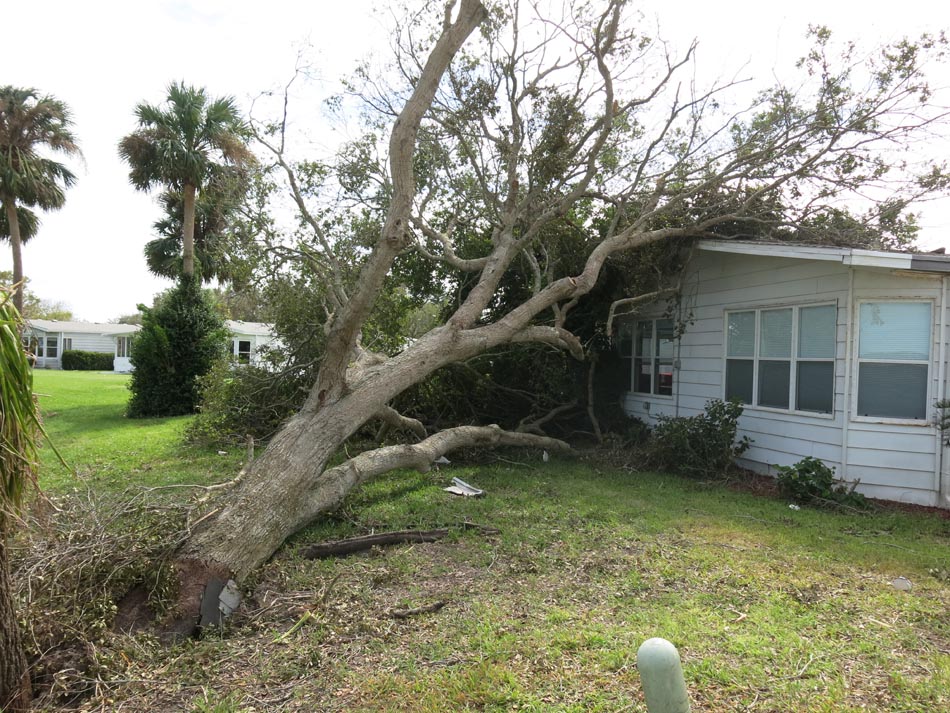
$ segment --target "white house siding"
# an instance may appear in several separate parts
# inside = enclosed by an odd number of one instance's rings
[[[260,363],[260,349],[266,347],[276,345],[276,338],[271,335],[249,334],[234,334],[232,337],[232,353],[237,359],[239,352],[239,342],[250,342],[251,351],[250,354],[250,363],[256,365]]]
[[[65,338],[72,338],[72,349],[76,350],[106,353],[114,353],[115,347],[115,341],[113,337],[89,333],[64,333]]]
[[[51,369],[62,369],[62,355],[66,338],[72,340],[70,350],[77,350],[112,354],[115,350],[115,343],[114,338],[92,333],[58,332],[51,332],[45,333],[37,332],[37,334],[44,334],[44,337],[56,337],[57,345],[57,358],[44,357],[38,361],[37,367]]]
[[[857,303],[867,299],[883,300],[918,299],[932,301],[931,350],[929,379],[930,388],[928,401],[931,405],[926,425],[915,425],[875,422],[868,419],[851,420],[849,424],[847,480],[860,480],[859,490],[872,496],[926,505],[938,505],[937,446],[936,416],[932,404],[946,396],[938,394],[940,371],[940,322],[947,309],[942,303],[942,282],[940,277],[922,274],[856,269],[854,275],[854,320],[857,320]],[[856,373],[853,382],[856,387]]]
[[[627,413],[655,424],[658,414],[688,416],[700,413],[709,399],[724,397],[724,312],[745,309],[832,303],[837,305],[834,414],[791,413],[747,405],[740,421],[740,433],[754,440],[741,463],[751,469],[774,474],[776,465],[791,465],[806,456],[817,457],[836,469],[837,476],[860,481],[859,490],[871,496],[927,505],[937,505],[936,433],[932,417],[926,425],[909,425],[850,419],[845,430],[845,416],[852,409],[845,402],[854,392],[846,388],[850,269],[854,269],[853,301],[869,298],[889,300],[915,298],[933,300],[932,356],[930,368],[931,404],[937,400],[938,367],[941,284],[940,276],[895,274],[890,271],[848,267],[840,262],[699,251],[683,279],[681,318],[688,323],[678,346],[679,369],[675,373],[672,397],[628,392],[623,399]],[[647,308],[632,319],[650,319],[663,316],[666,304]],[[843,469],[842,442],[846,434],[848,445],[846,465]]]

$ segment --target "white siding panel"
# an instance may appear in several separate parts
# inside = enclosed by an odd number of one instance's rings
[[[713,385],[717,386],[721,393],[722,385],[722,373],[719,371],[687,371],[683,370],[679,372],[679,379],[681,384],[690,384]]]
[[[687,385],[689,388],[689,396],[695,398],[701,398],[704,402],[713,399],[722,398],[722,388],[720,384],[716,383],[709,383],[689,382],[680,380],[682,388],[685,392]],[[683,396],[681,395],[680,401],[682,402]]]
[[[883,269],[877,270],[869,269],[855,271],[854,284],[856,295],[862,291],[869,290],[876,293],[890,290],[900,294],[904,297],[932,292],[935,296],[939,296],[941,288],[940,276],[920,274],[911,276],[898,274],[890,270]]]
[[[907,453],[918,453],[932,451],[934,442],[934,435],[930,429],[919,429],[914,432],[901,432],[897,430],[883,430],[879,427],[872,430],[859,428],[858,424],[852,423],[850,427],[849,442],[850,447],[856,449],[885,449]]]
[[[749,452],[751,454],[753,450],[759,450],[786,453],[799,456],[795,460],[808,456],[824,459],[830,459],[837,462],[840,458],[840,444],[828,444],[752,431],[748,431],[744,429],[744,433],[754,440]]]
[[[684,336],[683,343],[679,351],[679,356],[681,360],[697,358],[715,359],[718,363],[722,355],[722,347],[721,343],[705,344],[695,344],[691,337],[688,341]]]
[[[740,425],[743,431],[751,435],[758,434],[805,441],[818,442],[840,446],[840,414],[835,420],[825,419],[816,423],[817,419],[812,419],[808,422],[793,422],[794,416],[780,416],[774,419],[759,417],[750,417],[747,410],[740,420]]]
[[[722,371],[723,365],[721,352],[714,358],[708,358],[692,357],[688,359],[682,359],[682,369],[688,371],[716,372],[718,373]]]
[[[753,446],[745,453],[739,462],[743,465],[759,472],[769,473],[774,475],[774,469],[769,466],[783,466],[792,465],[796,463],[808,454],[802,454],[795,452],[790,452],[783,450],[774,450]],[[749,467],[753,463],[757,463],[759,467]],[[834,465],[834,463],[829,463],[829,465]]]
[[[679,399],[680,408],[691,408],[700,411],[704,409],[710,398],[690,394],[682,393]]]
[[[850,463],[846,480],[852,482],[857,479],[863,484],[894,488],[896,490],[906,489],[927,490],[932,488],[933,472],[929,473],[918,471],[868,466],[856,466]]]
[[[937,494],[931,489],[917,489],[905,487],[883,486],[862,483],[857,486],[857,491],[869,497],[927,506],[937,506]]]
[[[95,334],[85,333],[65,333],[63,337],[72,339],[72,349],[76,350],[109,353],[114,353],[115,343],[113,338]]]
[[[927,474],[928,479],[932,480],[936,465],[933,450],[933,441],[928,444],[929,452],[914,452],[877,449],[873,450],[853,447],[849,440],[849,465],[856,467],[865,466],[879,468],[889,468],[906,472],[921,472]]]

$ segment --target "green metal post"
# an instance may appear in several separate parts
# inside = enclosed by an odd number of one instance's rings
[[[678,651],[671,643],[661,638],[651,638],[640,646],[637,653],[637,664],[649,713],[689,713],[690,709],[688,696]]]

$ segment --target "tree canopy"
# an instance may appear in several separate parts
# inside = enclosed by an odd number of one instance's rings
[[[73,314],[67,305],[62,302],[43,299],[29,289],[29,279],[25,277],[22,291],[23,295],[23,309],[21,316],[25,319],[46,319],[68,321],[73,319]],[[12,271],[0,271],[0,286],[9,286],[14,284]]]
[[[271,155],[298,214],[297,234],[276,239],[271,255],[307,263],[314,289],[300,292],[322,350],[314,383],[301,407],[235,483],[219,492],[176,556],[188,578],[180,608],[183,631],[193,624],[202,583],[225,576],[244,577],[270,557],[284,539],[339,503],[352,488],[394,468],[428,469],[436,458],[458,447],[511,444],[557,450],[569,446],[535,428],[462,423],[431,432],[426,424],[397,410],[399,397],[442,370],[509,347],[531,344],[584,358],[588,347],[571,317],[598,286],[609,260],[709,236],[791,235],[846,213],[872,223],[877,235],[900,242],[906,234],[905,208],[915,200],[948,189],[945,166],[888,160],[894,147],[910,148],[948,113],[934,100],[924,72],[930,58],[942,53],[943,39],[926,36],[860,54],[852,44],[837,48],[826,30],[813,30],[813,50],[797,65],[797,79],[763,90],[745,104],[734,83],[701,88],[690,80],[695,44],[679,52],[640,31],[624,0],[569,4],[544,15],[531,3],[454,0],[433,16],[431,5],[407,18],[396,34],[394,62],[387,72],[361,70],[350,84],[346,101],[362,101],[363,132],[327,164],[292,155],[285,140],[289,114],[255,125],[257,139]],[[412,338],[375,350],[368,340],[379,306],[399,291],[416,299],[434,301],[439,316]],[[386,423],[401,438],[359,451],[342,448],[367,423]],[[676,286],[640,281],[635,289],[660,294]],[[873,197],[865,213],[850,207],[863,196]]]

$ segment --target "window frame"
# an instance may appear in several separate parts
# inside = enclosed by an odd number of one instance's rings
[[[118,358],[129,358],[130,352],[131,340],[131,336],[118,336],[116,339],[116,351],[115,356]]]
[[[72,340],[73,341],[71,337],[63,337],[62,342],[63,347],[62,352],[73,350],[72,344]]]
[[[233,352],[235,359],[238,364],[250,364],[252,361],[253,350],[254,350],[253,340],[249,339],[245,339],[235,338],[233,343],[234,345],[234,352]],[[248,346],[247,351],[241,351],[241,345],[245,342]]]
[[[797,415],[830,420],[834,420],[839,401],[837,394],[838,330],[840,326],[838,300],[825,300],[815,302],[728,308],[723,311],[723,324],[722,398],[726,400],[726,373],[729,360],[752,362],[752,389],[753,403],[743,403],[743,408],[772,413]],[[800,352],[800,330],[801,310],[816,307],[833,307],[835,311],[835,326],[834,355],[830,357],[801,357]],[[811,411],[797,408],[799,364],[804,363],[815,363],[819,362],[832,364],[831,411]],[[788,357],[760,357],[762,312],[776,311],[792,310],[790,353]],[[760,397],[759,380],[760,370],[759,366],[761,362],[789,363],[789,408],[762,405],[758,403]],[[730,357],[728,353],[728,327],[730,314],[754,312],[754,349],[752,357]]]
[[[55,334],[48,334],[45,338],[45,353],[47,358],[54,359],[60,359],[59,343],[60,344],[59,336]],[[51,346],[54,353],[50,355]]]
[[[918,426],[929,427],[933,425],[932,411],[933,399],[933,371],[935,331],[935,321],[938,310],[934,299],[920,297],[896,298],[889,296],[865,296],[854,300],[852,321],[853,327],[852,371],[853,384],[849,407],[849,415],[852,422]],[[917,360],[894,360],[868,359],[860,357],[861,317],[861,306],[868,303],[895,303],[899,304],[916,303],[928,304],[930,308],[930,320],[928,324],[928,357],[927,361]],[[927,366],[926,393],[924,403],[924,417],[919,419],[879,416],[863,416],[858,414],[858,402],[860,386],[860,367],[862,363],[895,364],[921,364]]]
[[[677,358],[675,354],[676,344],[679,338],[676,333],[676,322],[671,318],[663,317],[633,319],[631,327],[632,333],[630,363],[631,370],[630,393],[637,396],[673,400],[677,388],[676,367]],[[674,343],[674,355],[668,358],[659,356],[658,322],[670,322],[673,326],[673,337],[670,341]],[[661,360],[670,362],[672,382],[669,395],[658,393],[657,369]],[[637,355],[640,323],[651,323],[650,341],[652,354],[648,357]],[[637,361],[650,361],[650,391],[637,391]]]

